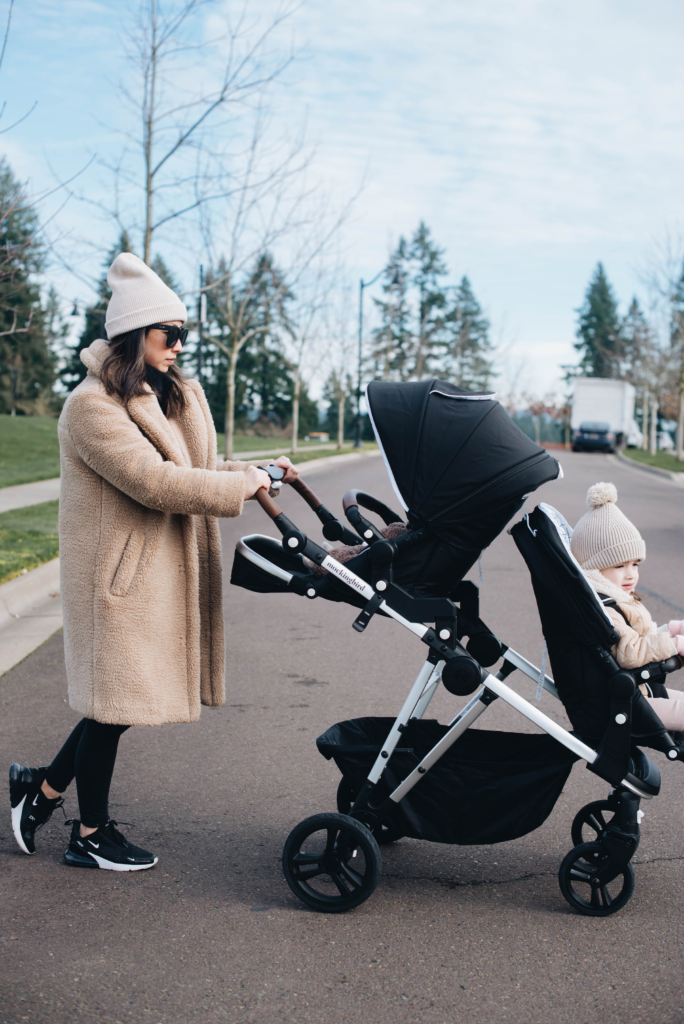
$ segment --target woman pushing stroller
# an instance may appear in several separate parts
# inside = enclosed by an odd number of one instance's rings
[[[630,671],[651,663],[665,660],[676,654],[684,656],[684,621],[672,620],[658,629],[635,591],[639,577],[639,566],[646,556],[646,545],[638,530],[617,507],[617,490],[612,483],[599,482],[589,488],[587,495],[588,512],[579,520],[572,534],[571,549],[591,586],[602,599],[606,610],[620,638],[613,652],[619,665]],[[668,689],[661,683],[640,683],[640,689],[668,731],[684,732],[684,692]]]
[[[244,501],[272,483],[268,474],[254,464],[217,460],[216,432],[201,384],[185,377],[175,365],[187,335],[185,305],[149,267],[131,253],[123,253],[113,263],[106,278],[112,291],[105,322],[108,341],[97,340],[80,354],[88,375],[67,399],[59,423],[61,460],[60,559],[65,655],[71,707],[83,716],[48,767],[10,766],[10,794],[14,835],[23,853],[35,853],[34,834],[63,802],[62,793],[75,777],[81,818],[74,821],[65,861],[73,866],[124,871],[151,868],[158,857],[130,843],[109,819],[108,796],[120,735],[131,726],[197,721],[201,705],[215,707],[224,704],[224,649],[220,539],[217,518],[241,515]],[[285,457],[275,463],[286,470],[285,482],[296,480],[298,474]]]

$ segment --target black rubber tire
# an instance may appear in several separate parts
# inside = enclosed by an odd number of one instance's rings
[[[580,844],[570,851],[564,859],[559,870],[559,883],[562,894],[574,909],[585,916],[604,917],[619,911],[632,897],[635,885],[635,874],[632,866],[629,862],[613,881],[603,886],[592,885],[592,876],[608,856],[600,842]]]
[[[340,814],[348,815],[358,794],[358,789],[352,784],[350,780],[343,776],[339,784],[337,792],[337,807]],[[401,830],[382,824],[373,830],[373,834],[379,846],[388,845],[399,840],[404,836]]]
[[[285,877],[292,891],[309,907],[325,913],[339,913],[353,909],[367,900],[376,888],[380,876],[382,861],[378,845],[369,829],[359,822],[345,815],[332,813],[323,813],[307,818],[293,829],[285,844],[282,861]],[[315,848],[307,850],[303,848],[310,841]]]
[[[599,800],[587,804],[578,812],[573,821],[571,829],[571,837],[574,846],[596,841],[600,832],[610,823],[614,814],[608,800]],[[606,819],[606,812],[610,812],[610,816]],[[585,829],[589,829],[589,835],[585,834]]]

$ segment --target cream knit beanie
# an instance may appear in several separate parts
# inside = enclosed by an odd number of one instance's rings
[[[586,503],[590,510],[578,522],[572,535],[571,548],[573,554],[584,570],[605,569],[628,561],[643,560],[646,554],[645,544],[638,530],[616,506],[617,490],[613,483],[599,482],[590,487],[587,493]]]
[[[105,322],[107,336],[110,340],[118,335],[159,322],[179,320],[184,323],[187,319],[187,311],[184,304],[150,267],[132,253],[121,253],[116,257],[107,274],[107,281],[112,291],[112,295],[108,305]]]

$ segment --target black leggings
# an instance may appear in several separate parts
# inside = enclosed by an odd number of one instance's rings
[[[109,821],[108,803],[109,791],[116,758],[119,737],[130,726],[105,724],[84,717],[76,726],[48,769],[46,777],[47,784],[59,793],[63,793],[75,777],[81,820],[84,827],[95,828]]]

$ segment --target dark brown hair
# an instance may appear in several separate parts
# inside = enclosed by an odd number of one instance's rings
[[[139,328],[114,337],[109,343],[110,352],[105,359],[100,372],[100,376],[108,394],[118,396],[125,404],[133,397],[147,394],[145,385],[149,384],[158,398],[164,399],[165,411],[170,417],[178,418],[185,408],[185,398],[183,388],[184,374],[175,366],[170,366],[167,373],[150,374],[150,368],[145,362],[145,339],[148,328]],[[158,382],[163,377],[163,392]]]

